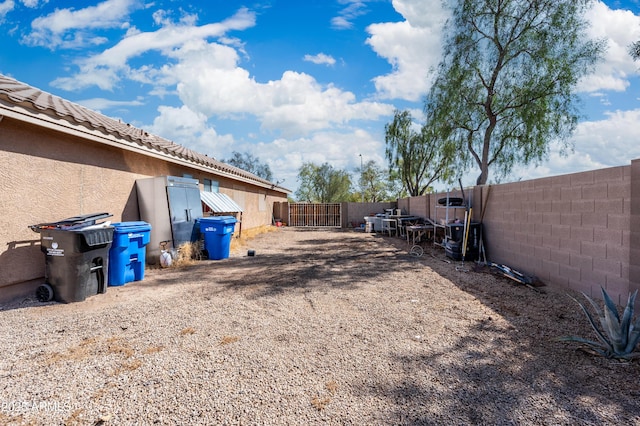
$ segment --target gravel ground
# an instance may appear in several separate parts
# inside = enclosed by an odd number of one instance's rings
[[[588,354],[555,338],[571,333],[592,339],[589,324],[566,292],[546,287],[538,292],[501,277],[472,270],[472,263],[448,262],[442,251],[426,244],[422,257],[409,256],[406,241],[353,231],[282,229],[256,236],[232,252],[229,259],[167,269],[147,269],[146,278],[72,304],[40,303],[29,299],[0,307],[0,424],[71,425],[221,424],[298,425],[320,424],[355,425],[483,424],[492,425],[567,425],[640,424],[640,363],[619,363]],[[255,256],[247,256],[247,249],[255,250]]]

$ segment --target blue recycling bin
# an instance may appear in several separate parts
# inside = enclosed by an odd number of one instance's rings
[[[208,259],[213,260],[219,260],[228,258],[229,256],[231,238],[237,221],[235,217],[231,216],[216,216],[212,217],[204,217],[199,219],[201,233],[204,239],[204,250],[206,251]]]
[[[136,221],[132,222],[125,222],[113,223],[114,232],[112,244],[109,253],[109,259],[108,286],[121,286],[129,282],[143,280],[145,271],[146,247],[150,240],[150,235],[151,225],[143,221]]]

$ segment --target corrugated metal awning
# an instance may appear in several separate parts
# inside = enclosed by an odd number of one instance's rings
[[[217,192],[204,192],[200,191],[200,197],[203,202],[216,213],[228,213],[243,212],[242,208],[229,197],[225,194]]]

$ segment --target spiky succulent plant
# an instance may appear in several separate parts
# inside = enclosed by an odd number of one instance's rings
[[[605,290],[601,288],[604,301],[604,310],[601,310],[592,298],[583,293],[584,297],[588,300],[599,318],[600,328],[584,304],[573,298],[579,305],[587,317],[598,338],[597,341],[590,340],[575,336],[566,336],[559,340],[576,342],[584,344],[598,354],[608,358],[624,360],[640,357],[640,353],[635,351],[637,345],[640,339],[640,319],[633,319],[634,307],[637,291],[629,295],[627,303],[621,318],[615,304]]]

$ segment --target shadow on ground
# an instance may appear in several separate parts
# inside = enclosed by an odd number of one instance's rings
[[[334,230],[344,235],[344,239],[326,238],[309,238],[297,242],[291,247],[284,247],[276,252],[268,252],[257,250],[255,256],[232,257],[221,261],[206,261],[188,268],[186,276],[180,272],[180,283],[211,281],[210,291],[213,294],[251,290],[251,298],[276,295],[287,291],[308,289],[314,287],[339,288],[357,288],[361,282],[377,278],[382,280],[388,274],[406,269],[408,265],[416,265],[418,260],[403,249],[387,245],[382,251],[379,242],[375,239],[362,239],[362,233],[349,232]],[[151,285],[163,286],[176,281],[175,274],[168,274],[164,277],[158,277]],[[296,232],[313,232],[308,230]]]
[[[619,363],[580,352],[574,346],[555,341],[561,335],[572,334],[593,338],[588,324],[577,307],[564,292],[550,291],[539,293],[500,277],[483,276],[481,281],[468,263],[462,270],[456,262],[448,263],[441,250],[425,244],[425,254],[420,257],[410,256],[406,242],[398,239],[342,230],[315,232],[305,229],[306,235],[289,246],[278,247],[277,235],[266,235],[255,256],[238,256],[220,261],[204,261],[183,269],[152,271],[153,279],[137,283],[130,289],[178,285],[192,285],[206,297],[221,296],[231,292],[240,292],[250,299],[275,296],[287,292],[314,289],[355,289],[372,280],[384,281],[393,274],[411,269],[429,268],[489,309],[493,313],[478,319],[463,333],[451,328],[452,343],[444,350],[434,350],[426,345],[418,354],[398,352],[389,354],[393,368],[401,368],[402,385],[380,378],[347,385],[361,395],[385,401],[386,411],[379,414],[383,424],[428,425],[453,421],[457,424],[554,424],[640,424],[640,366],[636,363]],[[325,237],[327,232],[340,232],[339,238]],[[508,326],[497,324],[496,317],[507,320]],[[443,321],[456,312],[443,312]]]
[[[443,419],[457,419],[460,424],[567,424],[640,424],[640,382],[634,378],[640,377],[639,361],[628,363],[610,360],[584,352],[576,345],[558,341],[559,336],[576,335],[595,340],[596,336],[578,306],[569,296],[580,297],[575,292],[545,287],[536,289],[517,284],[508,278],[492,275],[478,281],[478,275],[489,274],[486,268],[475,268],[472,262],[461,263],[447,258],[442,250],[426,243],[423,263],[509,322],[509,328],[499,327],[491,316],[478,320],[467,333],[458,337],[449,352],[432,352],[427,350],[424,355],[416,356],[395,355],[397,360],[404,368],[406,380],[403,386],[370,390],[379,395],[388,395],[393,407],[400,407],[393,415],[405,424],[438,424],[441,413],[456,413]],[[448,378],[447,391],[442,393],[443,386],[424,385],[435,381],[440,382]],[[389,238],[386,243],[402,248],[402,243]],[[435,407],[424,401],[438,401]],[[451,351],[461,356],[451,357]]]
[[[448,261],[441,250],[426,243],[424,256],[411,256],[406,242],[400,239],[335,230],[344,238],[323,238],[324,231],[275,253],[258,251],[256,256],[236,257],[217,264],[201,265],[190,270],[188,280],[210,279],[218,284],[210,289],[212,294],[223,296],[225,292],[245,292],[247,299],[274,296],[285,292],[321,288],[353,289],[370,280],[384,281],[393,273],[415,268],[429,268],[509,322],[509,328],[499,327],[490,316],[477,321],[468,332],[456,336],[448,352],[434,352],[427,347],[422,355],[392,354],[394,366],[401,365],[405,378],[401,387],[393,383],[351,383],[351,387],[365,395],[388,401],[389,412],[380,414],[385,422],[410,425],[439,424],[455,419],[458,424],[640,424],[640,368],[637,362],[622,364],[577,351],[577,347],[556,341],[558,336],[570,334],[593,338],[591,329],[579,309],[563,291],[539,291],[516,285],[505,277],[485,276],[479,281],[472,264]],[[166,285],[161,278],[156,285]]]

